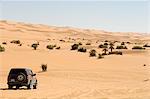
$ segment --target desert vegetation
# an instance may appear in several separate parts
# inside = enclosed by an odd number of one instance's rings
[[[22,46],[22,44],[17,45],[20,46]]]
[[[132,49],[134,49],[132,50],[137,49],[143,50],[146,49],[140,46],[133,46]]]
[[[60,46],[59,46],[54,49],[58,49],[57,50],[61,48]]]
[[[103,41],[106,42],[110,42],[107,40]]]
[[[9,43],[20,44],[21,43],[20,40],[13,40]]]
[[[106,46],[109,44],[106,42],[103,44]]]
[[[50,50],[54,49],[55,46],[56,48],[56,45],[47,45],[46,48]],[[57,49],[60,49],[58,46]]]
[[[111,53],[114,48],[113,46],[115,45],[112,43],[108,44],[110,45],[109,49],[111,49]]]
[[[2,42],[3,45],[7,45],[7,42]]]
[[[77,43],[80,45],[82,45],[82,42]]]
[[[35,50],[37,49],[38,45],[39,44],[35,43],[30,46]]]
[[[79,46],[79,44],[74,44],[71,46],[71,50],[77,50]]]
[[[115,48],[117,49],[127,49],[127,47],[122,45],[120,45]]]
[[[103,55],[99,53],[98,55],[98,59],[104,58],[104,56]]]
[[[130,44],[132,43],[128,41],[125,43]]]
[[[108,48],[108,46],[106,45],[101,44],[97,47],[100,48]]]
[[[109,52],[109,56],[111,54],[122,55],[122,52],[120,51],[111,51],[113,52]]]
[[[86,45],[91,45],[91,43],[86,43]]]
[[[107,55],[107,53],[108,49],[106,48],[105,48],[101,51],[105,52],[101,54],[103,55]]]
[[[61,42],[65,42],[65,40],[61,39],[62,40],[58,40]]]
[[[125,45],[125,42],[121,42],[121,45]]]
[[[0,52],[4,52],[5,50],[5,48],[0,45]]]
[[[89,55],[90,53],[90,57],[92,57],[96,56],[96,50],[92,49],[91,51],[90,49]]]
[[[150,47],[150,46],[147,42],[147,44],[143,45],[143,47]]]
[[[86,48],[85,48],[82,47],[78,49],[78,52],[86,52],[87,51]]]
[[[43,72],[47,71],[47,64],[41,64],[41,68]]]

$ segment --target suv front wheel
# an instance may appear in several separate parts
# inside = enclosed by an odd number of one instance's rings
[[[33,85],[33,89],[37,89],[37,85]]]

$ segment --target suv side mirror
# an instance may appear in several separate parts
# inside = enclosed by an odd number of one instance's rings
[[[32,76],[36,76],[36,74],[32,74]]]

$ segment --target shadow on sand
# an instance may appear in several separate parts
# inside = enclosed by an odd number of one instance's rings
[[[43,73],[47,71],[37,71],[39,72],[34,72],[37,73]]]
[[[0,90],[30,90],[26,88],[18,88],[20,89],[12,88],[13,89],[5,88],[0,88]]]

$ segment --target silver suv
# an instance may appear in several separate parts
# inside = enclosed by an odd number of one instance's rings
[[[31,69],[23,68],[12,68],[9,73],[7,81],[8,87],[10,89],[12,89],[15,85],[17,90],[18,88],[19,90],[19,87],[25,86],[29,89],[33,88],[34,89],[38,88],[37,87],[37,80],[35,76],[37,75],[35,73],[34,75]]]

